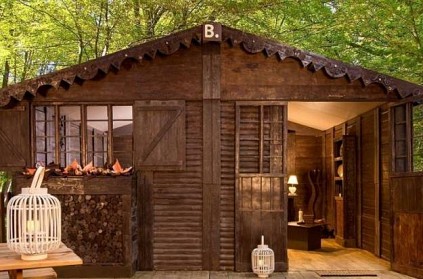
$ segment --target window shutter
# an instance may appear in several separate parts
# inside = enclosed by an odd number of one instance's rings
[[[140,101],[135,103],[134,112],[134,134],[137,143],[135,147],[136,166],[142,170],[181,170],[185,169],[185,151],[186,139],[185,116],[185,101]]]
[[[29,132],[29,119],[28,110],[26,104],[9,109],[1,109],[0,112],[0,166],[5,167],[25,167],[29,161],[30,149]]]

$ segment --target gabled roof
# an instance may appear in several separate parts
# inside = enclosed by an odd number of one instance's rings
[[[202,25],[128,48],[93,60],[32,79],[0,89],[0,106],[5,106],[13,99],[21,101],[27,93],[35,96],[39,88],[43,86],[51,86],[57,88],[61,86],[67,87],[78,81],[90,80],[96,76],[99,71],[107,74],[111,70],[119,70],[125,58],[140,61],[146,57],[154,59],[157,54],[170,55],[176,52],[182,47],[189,48],[192,43],[201,44],[202,40]],[[336,60],[330,59],[267,39],[224,26],[222,26],[222,41],[234,45],[241,45],[247,53],[257,53],[262,52],[269,57],[276,55],[281,61],[288,57],[299,59],[302,65],[312,71],[324,70],[330,77],[337,78],[347,76],[350,81],[361,79],[365,86],[374,83],[379,84],[385,88],[388,94],[397,94],[402,98],[414,95],[423,95],[423,86],[415,84],[356,66],[350,65]]]

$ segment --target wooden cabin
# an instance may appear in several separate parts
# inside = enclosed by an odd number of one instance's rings
[[[423,87],[375,72],[323,57],[215,23],[210,23],[148,42],[81,64],[3,88],[0,93],[0,170],[19,171],[40,162],[46,164],[53,162],[63,167],[76,160],[83,166],[92,161],[97,167],[120,160],[123,167],[134,166],[135,173],[130,176],[50,177],[43,182],[62,202],[63,218],[63,241],[83,258],[85,266],[60,270],[59,276],[73,276],[82,270],[84,276],[105,277],[131,276],[136,270],[251,270],[251,252],[259,243],[261,235],[275,252],[276,271],[289,270],[287,229],[289,221],[297,221],[299,208],[311,220],[322,219],[327,230],[334,230],[337,242],[345,246],[361,248],[391,262],[393,270],[423,278],[423,173],[417,146],[423,135],[416,132],[421,121]],[[288,196],[287,177],[292,174],[298,175],[297,196]],[[14,192],[29,185],[30,179],[15,172]]]

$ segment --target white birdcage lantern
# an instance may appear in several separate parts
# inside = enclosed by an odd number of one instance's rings
[[[39,167],[35,174],[30,188],[22,188],[22,193],[14,197],[8,202],[7,209],[7,244],[9,249],[21,255],[22,260],[39,260],[47,258],[47,252],[58,248],[61,242],[61,207],[58,199],[47,192],[47,188],[40,188],[44,175],[45,167]]]
[[[251,255],[252,265],[253,272],[258,275],[259,278],[265,278],[269,276],[270,274],[274,272],[275,261],[274,258],[274,254],[273,250],[268,247],[269,246],[264,244],[264,237],[262,234],[261,239],[261,244],[259,245],[253,250]]]

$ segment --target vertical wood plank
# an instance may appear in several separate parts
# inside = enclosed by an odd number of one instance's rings
[[[220,238],[220,199],[221,177],[221,160],[220,156],[221,146],[220,95],[220,44],[216,43],[208,43],[203,45],[202,59],[203,69],[203,234],[202,265],[204,270],[219,270]]]
[[[362,188],[363,190],[361,175],[362,177],[361,164],[361,141],[357,140],[356,144],[357,164],[357,201],[356,199],[357,205],[356,204],[357,214],[357,247],[362,247],[362,224],[361,220],[362,214]],[[357,127],[356,129],[357,135],[357,139],[360,139],[362,134],[361,127],[361,120],[359,117],[356,122]]]
[[[240,134],[240,108],[237,104],[235,107],[235,270],[241,270],[241,250],[237,244],[241,242],[240,236],[242,233],[241,227],[238,225],[242,223],[242,215],[239,209],[242,204],[240,199],[241,193],[240,188],[242,184],[241,179],[239,176],[239,157],[240,137],[239,132]]]
[[[139,270],[153,270],[153,206],[152,202],[153,196],[153,172],[148,172],[143,174],[138,173],[138,196],[140,200],[139,212],[140,222],[140,226],[139,257]]]
[[[380,209],[381,211],[380,204],[380,123],[379,119],[380,109],[376,108],[374,115],[374,155],[374,181],[375,193],[374,197],[375,201],[375,244],[374,251],[375,255],[380,256],[380,239],[381,241],[380,232]]]
[[[264,137],[264,108],[262,104],[259,108],[260,108],[260,139],[263,139]],[[262,173],[263,173],[263,159],[264,145],[264,141],[262,140],[260,141],[259,160],[259,172]]]

